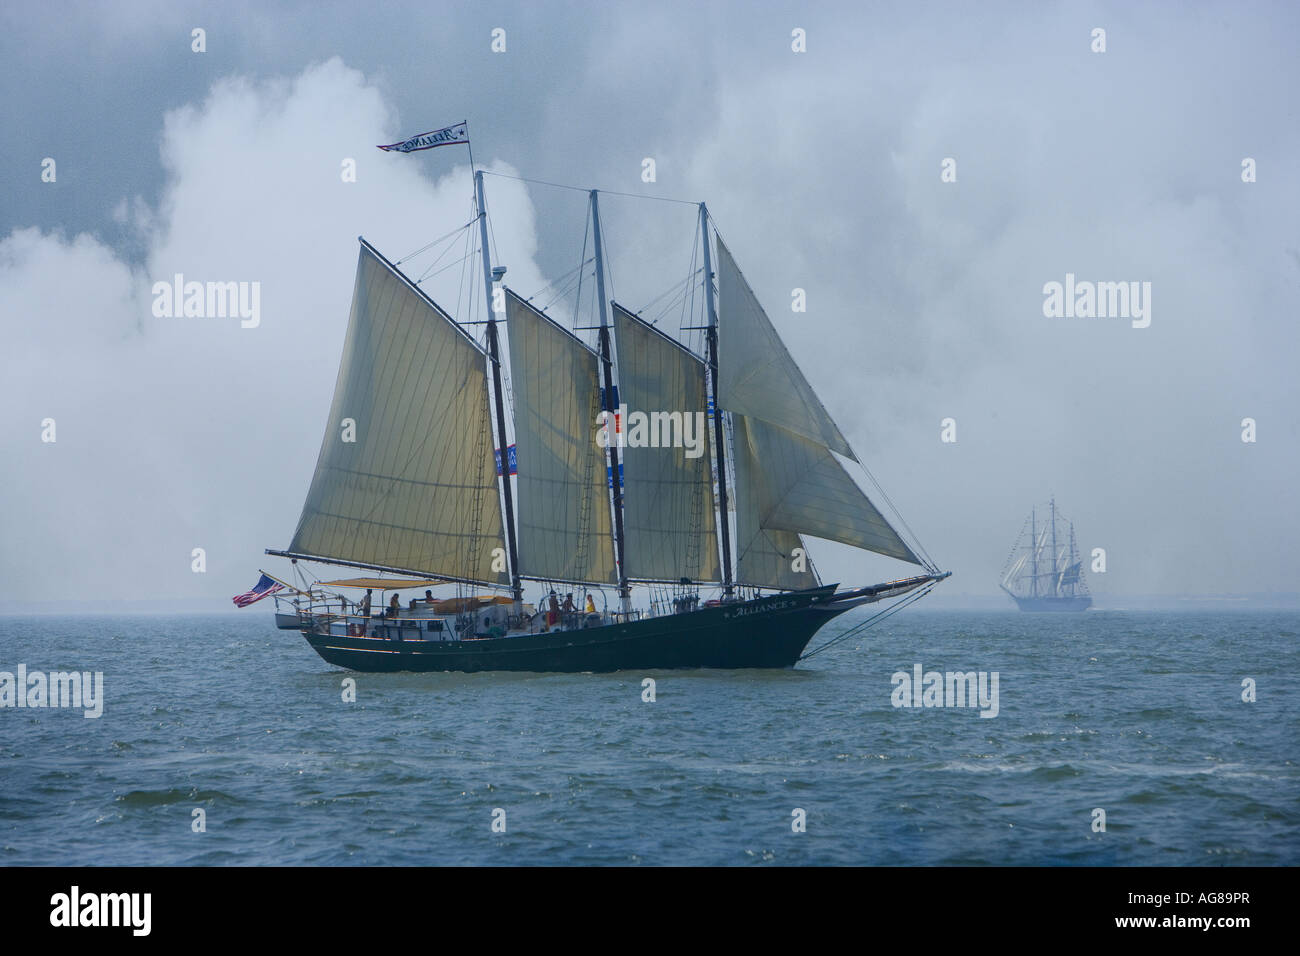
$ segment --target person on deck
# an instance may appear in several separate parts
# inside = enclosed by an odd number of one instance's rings
[[[367,631],[371,610],[372,593],[371,589],[367,589],[365,594],[359,606],[359,614],[361,618],[361,622],[358,627],[358,634],[363,637],[367,635]]]
[[[394,592],[391,597],[389,604],[388,618],[398,618],[400,607],[400,601],[398,592]]]
[[[548,629],[554,627],[558,624],[560,611],[558,599],[555,591],[551,590],[549,596],[549,605],[547,615],[547,623]]]
[[[577,610],[576,609],[573,599],[573,595],[570,591],[566,596],[565,600],[562,605],[561,610],[566,613],[571,613]]]
[[[431,590],[426,589],[425,596],[425,603],[431,605],[434,603],[434,599],[432,595]]]
[[[596,610],[592,596],[589,592],[586,597],[585,612],[588,613],[595,613]]]

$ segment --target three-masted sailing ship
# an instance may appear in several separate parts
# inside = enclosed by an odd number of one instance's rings
[[[1000,586],[1014,600],[1021,611],[1084,611],[1092,605],[1092,599],[1083,575],[1082,561],[1078,554],[1073,522],[1065,520],[1060,514],[1052,497],[1049,504],[1047,521],[1042,523],[1036,507],[1031,511],[1003,570]],[[1057,526],[1062,523],[1068,525],[1068,531]]]
[[[326,662],[361,671],[442,670],[612,671],[617,669],[791,667],[822,625],[857,606],[924,592],[947,575],[904,539],[848,473],[842,461],[858,458],[794,361],[699,203],[702,354],[606,295],[598,192],[588,194],[598,321],[589,342],[503,283],[506,269],[490,259],[482,169],[473,178],[487,318],[461,324],[375,247],[361,238],[349,323],[324,441],[291,545],[267,554],[375,571],[381,576],[312,583],[298,589],[280,626],[299,630]],[[820,582],[802,536],[830,539],[920,566],[920,573],[880,584],[847,588]],[[694,457],[680,442],[639,442],[619,409],[641,410],[661,431],[700,422]],[[405,603],[345,596],[350,588],[428,595]],[[527,584],[540,585],[542,601],[525,602]],[[436,586],[455,586],[455,597],[433,598]],[[586,607],[557,597],[578,592]]]

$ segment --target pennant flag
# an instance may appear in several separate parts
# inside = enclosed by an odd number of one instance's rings
[[[381,150],[408,153],[414,151],[424,150],[446,145],[461,144],[468,144],[467,121],[456,125],[437,130],[419,134],[403,142],[378,146]]]
[[[256,585],[251,590],[233,598],[232,601],[239,607],[245,607],[283,589],[284,585],[274,580],[264,573],[262,573]]]

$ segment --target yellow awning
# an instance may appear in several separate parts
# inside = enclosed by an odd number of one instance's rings
[[[386,590],[430,589],[447,584],[449,582],[438,580],[411,580],[375,578],[354,578],[327,582],[321,582],[317,587],[335,587]]]

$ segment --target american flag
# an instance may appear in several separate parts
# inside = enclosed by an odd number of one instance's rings
[[[252,604],[271,594],[283,589],[284,585],[274,580],[264,573],[262,573],[256,585],[249,591],[232,598],[234,604],[241,608]]]

